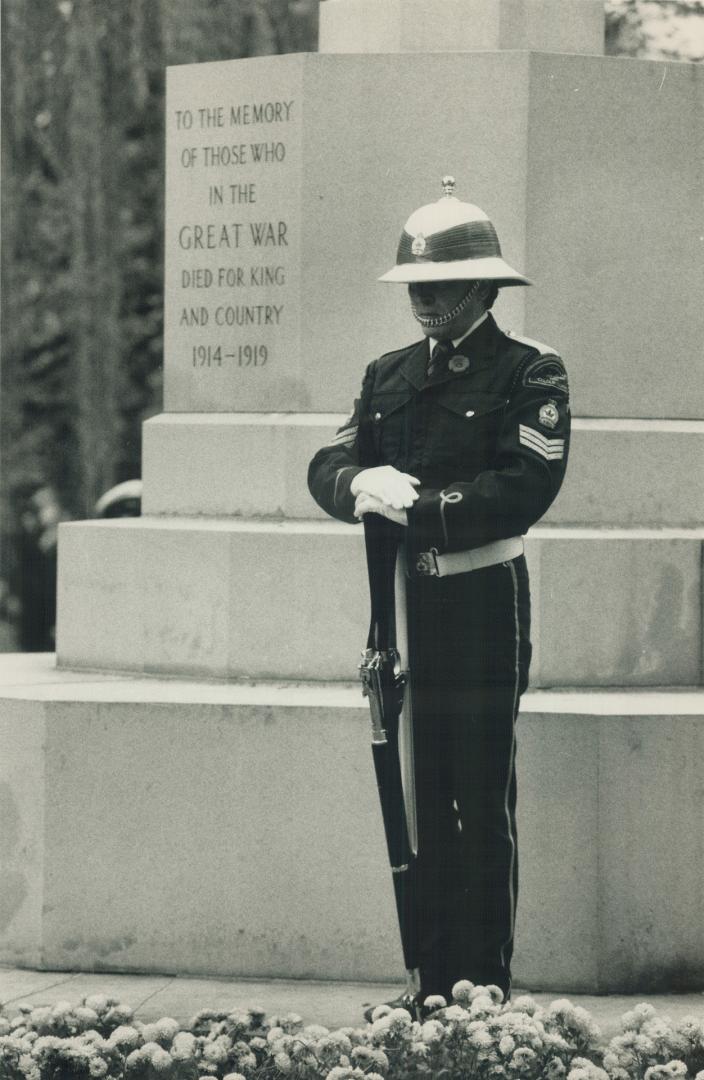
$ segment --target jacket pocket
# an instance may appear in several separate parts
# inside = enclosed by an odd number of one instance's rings
[[[508,399],[492,394],[456,390],[452,392],[445,387],[435,400],[428,443],[428,465],[455,468],[474,474],[487,467],[494,455],[497,440]]]
[[[370,404],[370,414],[375,451],[382,464],[395,464],[403,455],[404,449],[407,408],[411,395],[407,390],[401,391],[386,391],[376,392],[372,397]]]

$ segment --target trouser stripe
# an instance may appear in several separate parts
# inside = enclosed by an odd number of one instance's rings
[[[513,726],[513,732],[510,759],[508,769],[504,800],[504,804],[507,826],[507,831],[511,847],[511,856],[509,870],[509,934],[501,949],[502,964],[506,967],[505,949],[513,940],[515,916],[515,906],[516,900],[515,893],[514,876],[516,853],[516,839],[514,833],[514,825],[511,814],[509,804],[510,793],[515,765],[515,752],[516,748],[515,725],[518,703],[518,698],[520,671],[519,667],[520,653],[520,628],[518,608],[518,585],[516,571],[512,561],[507,564],[511,574],[514,596],[515,659],[515,680],[512,710]]]

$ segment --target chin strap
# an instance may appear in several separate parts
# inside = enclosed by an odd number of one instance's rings
[[[484,283],[476,279],[471,285],[465,296],[461,299],[455,307],[445,314],[440,316],[425,316],[419,313],[414,303],[412,303],[412,312],[416,320],[426,329],[431,329],[443,327],[453,321],[468,305],[474,297],[478,288]]]

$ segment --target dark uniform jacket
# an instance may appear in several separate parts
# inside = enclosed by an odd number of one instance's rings
[[[570,421],[567,377],[561,358],[547,346],[500,331],[490,313],[485,321],[459,344],[444,369],[428,378],[429,346],[426,339],[377,359],[367,366],[360,398],[350,419],[339,429],[332,442],[317,452],[309,467],[309,488],[316,501],[328,514],[348,523],[356,522],[350,485],[356,473],[368,467],[387,463],[420,479],[419,498],[408,512],[408,542],[411,554],[435,548],[439,554],[478,547],[494,540],[520,535],[544,515],[560,488],[568,456]]]

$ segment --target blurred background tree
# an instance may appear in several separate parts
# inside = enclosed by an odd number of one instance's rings
[[[641,58],[695,61],[704,61],[704,0],[606,0],[606,54],[640,57]]]
[[[57,521],[92,516],[97,498],[115,483],[140,475],[141,423],[161,409],[163,230],[163,106],[165,65],[316,49],[318,0],[40,0],[4,0],[2,7],[2,332],[0,462],[0,614],[0,648],[51,649],[53,573]],[[704,57],[704,0],[607,0],[607,53],[696,60]]]

